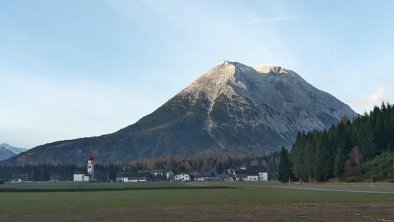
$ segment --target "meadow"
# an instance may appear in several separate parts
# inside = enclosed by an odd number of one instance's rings
[[[340,184],[333,183],[315,184],[282,184],[274,182],[236,183],[221,182],[209,183],[180,183],[150,182],[148,183],[35,183],[5,184],[0,185],[0,189],[13,188],[34,190],[39,192],[0,192],[0,221],[129,221],[394,221],[394,185],[390,184]],[[78,189],[71,192],[40,192],[39,189]],[[373,192],[388,192],[386,193],[361,193],[358,191]],[[109,188],[120,190],[110,191],[105,191]],[[322,190],[308,190],[310,189],[324,189]]]

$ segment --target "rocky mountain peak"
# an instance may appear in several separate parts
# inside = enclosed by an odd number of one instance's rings
[[[204,74],[183,90],[180,94],[192,94],[197,99],[202,92],[208,97],[210,101],[214,101],[220,94],[232,95],[240,93],[234,91],[247,91],[255,86],[262,87],[273,81],[280,81],[281,78],[274,80],[264,74],[276,74],[278,75],[271,76],[276,78],[283,74],[291,73],[291,76],[299,76],[291,71],[275,65],[260,65],[255,68],[236,62],[224,60]],[[301,77],[295,81],[303,81]]]
[[[207,72],[201,76],[190,85],[181,92],[181,94],[197,94],[203,91],[209,98],[214,99],[221,89],[225,88],[225,87],[229,81],[234,80],[236,71],[236,66],[234,63],[227,61],[223,61]]]
[[[272,65],[259,65],[255,67],[255,69],[256,71],[262,74],[274,73],[275,74],[283,74],[288,73],[288,70],[281,67],[282,66]]]

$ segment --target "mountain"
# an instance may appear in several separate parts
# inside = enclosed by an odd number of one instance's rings
[[[13,147],[9,145],[4,143],[5,144],[0,144],[0,161],[3,160],[4,160],[19,154],[27,150],[28,149],[20,148]]]
[[[152,113],[144,117],[134,124],[111,134],[95,137],[56,142],[39,146],[2,163],[9,164],[28,164],[41,162],[60,163],[85,163],[87,154],[92,153],[97,161],[103,163],[117,162],[149,158],[158,156],[175,155],[189,156],[194,155],[260,155],[279,150],[281,146],[291,147],[298,132],[302,131],[323,130],[339,122],[341,117],[346,116],[350,119],[357,114],[348,106],[329,94],[319,90],[308,83],[293,71],[277,66],[261,66],[254,68],[235,62],[224,61],[213,68],[199,78]]]

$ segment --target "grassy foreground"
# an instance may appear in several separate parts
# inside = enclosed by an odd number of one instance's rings
[[[44,188],[62,189],[72,187],[87,189],[91,187],[99,187],[103,188],[112,187],[167,187],[172,189],[85,192],[28,192],[24,193],[4,192],[0,193],[0,221],[159,221],[302,221],[361,221],[394,220],[394,194],[358,193],[284,189],[285,184],[273,183],[218,183],[184,184],[158,183],[121,184],[117,183],[92,183],[88,184],[60,183],[5,184],[0,187],[9,187]],[[394,185],[386,184],[371,186],[367,184],[308,184],[306,185],[291,185],[295,186],[355,190],[372,189],[376,191],[394,191]],[[231,186],[235,189],[195,189],[200,186]],[[175,187],[193,187],[194,189],[173,189]]]

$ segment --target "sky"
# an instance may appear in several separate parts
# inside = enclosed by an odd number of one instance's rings
[[[245,0],[197,0],[193,1],[177,0],[160,1],[140,0],[14,0],[10,1],[0,0],[0,143],[8,143],[14,146],[28,148],[54,141],[100,135],[114,132],[136,122],[142,117],[152,112],[201,75],[223,60],[236,61],[250,66],[272,64],[293,70],[314,86],[331,94],[349,105],[358,113],[364,113],[383,101],[394,103],[394,12],[394,1],[387,0],[371,1],[356,0],[342,1],[263,0],[259,1]]]

